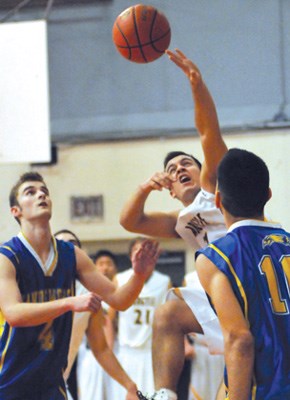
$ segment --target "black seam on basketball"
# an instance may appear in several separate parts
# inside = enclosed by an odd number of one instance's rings
[[[118,23],[116,25],[123,38],[127,44],[127,46],[123,46],[117,45],[118,48],[125,48],[129,50],[129,58],[130,60],[132,55],[131,48],[131,47],[126,37],[123,32]]]
[[[157,16],[157,10],[155,10],[152,20],[150,28],[150,34],[149,36],[151,44],[153,41],[152,36],[154,24]]]
[[[145,62],[147,62],[147,59],[144,53],[142,48],[142,44],[141,44],[139,35],[138,28],[136,21],[135,7],[133,7],[132,13],[134,26],[136,35],[137,37],[138,45],[136,46],[132,46],[132,48],[139,48],[141,54]]]
[[[141,44],[141,46],[145,46],[150,45],[158,52],[163,53],[163,51],[157,49],[152,45],[157,42],[161,39],[163,38],[170,33],[170,29],[167,31],[161,36],[151,41],[144,43]],[[129,47],[132,49],[138,48],[140,47],[139,44],[138,45],[128,46]],[[118,45],[119,48],[127,48],[127,46]]]
[[[157,39],[155,38],[154,40],[152,37],[154,26],[157,17],[158,11],[159,10],[155,10],[151,25],[150,30],[150,43],[153,49],[158,53],[163,53],[165,52],[160,50],[154,46],[154,43],[165,37],[169,32],[170,34],[170,27],[168,31]]]
[[[155,47],[154,43],[158,42],[159,40],[164,38],[165,37],[169,34],[170,34],[171,30],[169,28],[168,31],[158,38],[159,39],[152,40],[151,44],[155,51],[159,53],[164,53],[164,51],[160,50],[159,49]]]

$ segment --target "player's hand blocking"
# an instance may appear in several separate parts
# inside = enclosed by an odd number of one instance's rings
[[[160,253],[159,244],[158,242],[149,239],[139,244],[140,245],[132,255],[132,267],[135,273],[146,279],[150,276],[153,271]]]
[[[188,78],[190,82],[193,87],[197,87],[202,81],[201,73],[200,72],[197,66],[189,59],[178,49],[175,49],[175,52],[166,49],[166,53],[171,61],[173,61],[177,66],[181,68]]]

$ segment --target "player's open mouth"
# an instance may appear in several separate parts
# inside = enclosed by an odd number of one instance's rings
[[[179,177],[179,182],[181,183],[185,183],[190,181],[191,180],[190,177],[186,176],[187,175],[183,175]]]

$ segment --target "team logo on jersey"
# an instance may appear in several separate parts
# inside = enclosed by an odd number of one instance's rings
[[[290,238],[287,236],[283,234],[270,234],[272,235],[267,235],[262,241],[262,247],[265,248],[266,246],[270,246],[274,243],[278,243],[283,244],[287,246],[290,246]]]
[[[186,224],[185,228],[191,230],[194,236],[197,236],[207,225],[207,223],[205,219],[201,217],[200,213],[199,213],[195,216]]]

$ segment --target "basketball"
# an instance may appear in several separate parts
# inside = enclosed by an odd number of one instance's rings
[[[123,11],[115,20],[112,31],[112,39],[119,53],[128,60],[137,63],[149,63],[161,57],[170,44],[171,34],[171,30],[169,22],[164,14],[152,6],[140,4],[129,7]]]

